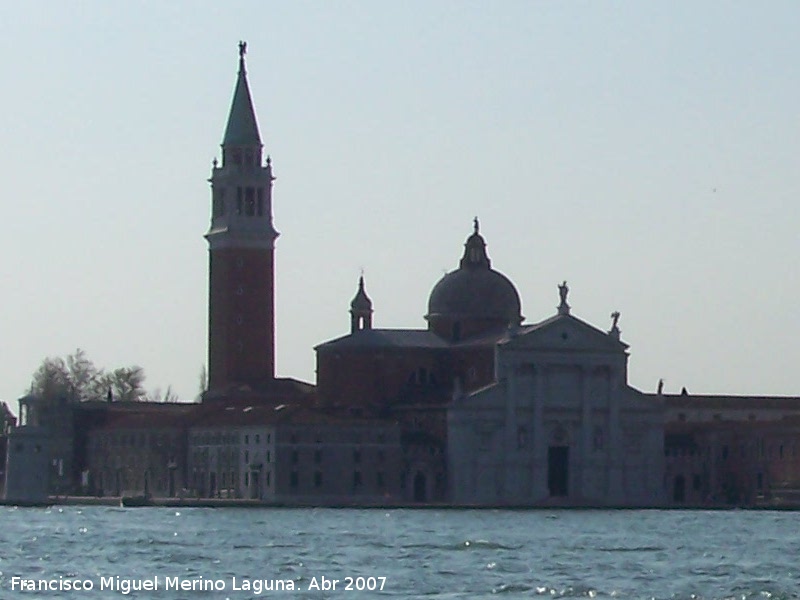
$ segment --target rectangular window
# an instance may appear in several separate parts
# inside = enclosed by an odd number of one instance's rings
[[[299,461],[299,455],[297,450],[293,450],[291,456],[291,460],[292,464],[297,464]]]
[[[321,450],[315,450],[314,455],[314,462],[317,464],[321,463],[322,454]]]
[[[356,490],[360,488],[362,484],[362,475],[360,471],[354,471],[353,476],[353,489]]]
[[[383,471],[378,471],[376,477],[377,486],[379,490],[383,490],[385,486],[384,475]]]
[[[291,488],[296,489],[298,486],[298,475],[297,471],[292,471],[290,475],[290,484]]]
[[[355,450],[353,454],[353,459],[354,463],[359,464],[361,461],[361,451],[359,450]]]
[[[322,474],[320,471],[316,471],[314,475],[314,484],[316,488],[318,488],[322,486]]]
[[[237,216],[241,216],[243,212],[243,191],[242,187],[237,187]]]
[[[255,439],[255,443],[258,444],[260,443],[260,434],[256,434]]]

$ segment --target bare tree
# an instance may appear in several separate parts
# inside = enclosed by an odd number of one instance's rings
[[[207,368],[204,363],[201,367],[199,375],[199,393],[196,401],[202,401],[202,397],[208,390],[208,375]]]
[[[146,400],[147,402],[166,403],[179,403],[180,399],[169,384],[165,392],[162,397],[161,388],[157,388],[152,392],[147,395]]]

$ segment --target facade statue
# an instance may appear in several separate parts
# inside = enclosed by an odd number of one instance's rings
[[[560,301],[562,305],[567,305],[567,297],[569,290],[566,279],[563,283],[558,286],[560,297]]]

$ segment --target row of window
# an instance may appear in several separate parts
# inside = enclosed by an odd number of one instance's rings
[[[253,451],[252,456],[250,450],[244,450],[243,455],[235,448],[230,447],[226,448],[219,448],[216,452],[216,459],[218,463],[229,464],[234,464],[238,463],[240,456],[243,456],[245,463],[257,462],[261,453],[258,451]],[[193,464],[207,464],[211,455],[209,448],[196,449],[192,452]],[[264,455],[267,463],[271,463],[271,451],[268,449]]]
[[[253,439],[254,444],[261,444],[261,434],[254,434]],[[249,445],[250,441],[250,437],[247,433],[244,436],[244,443]],[[271,443],[271,434],[266,434],[266,443]]]
[[[752,457],[765,458],[765,453],[768,458],[777,458],[782,460],[790,457],[797,458],[797,448],[795,444],[792,444],[790,449],[785,449],[784,445],[770,445],[765,447],[763,440],[757,442],[757,447],[753,448],[748,445],[742,444],[738,446],[738,453],[740,458]],[[677,448],[665,447],[664,453],[666,457],[683,457],[710,456],[712,448],[708,447],[702,449],[694,447],[686,448],[687,447]],[[720,450],[719,458],[726,460],[735,456],[735,449],[723,444]]]
[[[361,464],[363,455],[361,449],[355,449],[352,454],[354,464]],[[313,458],[315,464],[321,464],[323,457],[323,451],[319,449],[314,451]],[[293,450],[291,454],[291,460],[292,464],[299,464],[299,450]],[[385,452],[382,450],[378,450],[376,454],[377,462],[381,463],[385,462]]]
[[[238,433],[224,432],[205,432],[203,433],[190,436],[190,443],[193,445],[231,445],[240,443],[240,436]],[[251,440],[256,444],[260,444],[262,439],[261,434],[255,434],[251,437],[250,433],[243,436],[244,444],[250,444]],[[265,435],[266,443],[271,443],[271,434]]]
[[[244,472],[244,490],[239,490],[239,478],[236,471],[206,471],[193,469],[191,478],[192,486],[196,493],[203,497],[258,497],[255,489],[251,490],[250,487],[259,488],[263,485],[267,489],[272,485],[271,470],[266,471],[262,480],[259,473]]]
[[[236,187],[235,215],[240,216],[263,216],[265,212],[265,192],[263,188],[243,187]],[[226,202],[226,191],[224,188],[214,191],[212,212],[214,217],[220,217],[225,215],[227,211]]]
[[[94,446],[98,448],[103,448],[119,446],[120,447],[137,447],[142,448],[146,446],[148,438],[148,434],[144,433],[134,433],[124,434],[115,434],[94,438]],[[150,443],[154,445],[165,445],[177,443],[177,438],[168,434],[155,434],[150,434]]]
[[[261,167],[261,152],[250,148],[243,150],[239,148],[234,148],[229,151],[223,149],[223,164],[226,164],[228,160],[228,152],[230,152],[230,158],[233,164],[237,166],[242,166]]]
[[[362,471],[355,470],[352,475],[351,486],[353,491],[357,491],[363,488],[364,484]],[[384,471],[379,471],[375,473],[375,486],[378,490],[382,491],[386,489],[386,477]],[[318,489],[323,487],[323,472],[318,470],[313,473],[313,487]],[[290,473],[290,487],[296,490],[299,486],[300,477],[298,472],[295,470]]]
[[[228,432],[207,432],[199,434],[190,435],[190,444],[194,446],[223,445],[238,445],[240,442],[240,434]],[[306,443],[320,444],[327,443],[321,434],[316,433],[304,440],[297,432],[290,435],[290,444],[295,445]],[[245,445],[254,444],[259,445],[264,441],[268,444],[272,444],[272,439],[271,434],[266,434],[263,438],[261,434],[243,434],[243,440]],[[355,434],[349,442],[358,444],[361,443],[370,443],[369,438],[365,442],[364,437],[360,434]],[[383,434],[377,434],[375,438],[375,444],[386,444],[386,436]]]
[[[319,444],[326,442],[323,437],[319,432],[315,432],[308,439],[296,432],[290,434],[290,444],[312,443]],[[365,440],[363,435],[360,433],[355,433],[348,441],[352,443],[359,444],[364,442],[368,443],[370,442],[369,437]],[[382,433],[378,433],[375,438],[375,443],[382,444],[386,443],[386,436]]]

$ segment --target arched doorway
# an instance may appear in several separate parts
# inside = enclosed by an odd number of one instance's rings
[[[413,487],[413,496],[415,502],[427,502],[427,479],[425,475],[422,471],[417,471],[417,472],[414,478]]]

